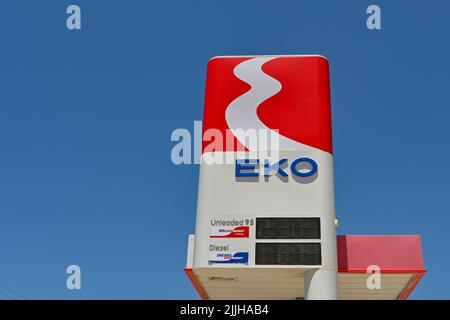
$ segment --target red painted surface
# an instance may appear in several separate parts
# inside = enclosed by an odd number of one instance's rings
[[[281,56],[267,62],[262,67],[262,71],[277,80],[283,86],[278,93],[261,103],[257,110],[257,116],[269,129],[278,129],[280,134],[288,138],[318,149],[332,153],[331,110],[330,104],[329,71],[328,62],[325,58],[318,56]],[[225,117],[226,110],[231,102],[251,89],[250,85],[237,78],[233,72],[234,68],[241,63],[255,57],[218,57],[213,59],[208,63],[207,72],[203,127],[203,132],[209,129],[218,129],[225,138],[229,128]],[[212,141],[203,141],[202,152],[215,151],[228,151],[247,150],[235,138],[233,144],[227,144],[223,141],[222,149],[208,150],[207,147]]]
[[[238,97],[250,90],[250,86],[236,77],[233,73],[233,69],[242,62],[250,59],[252,57],[243,57],[235,58],[230,57],[226,58],[214,58],[209,61],[207,68],[206,85],[204,105],[203,126],[203,135],[205,135],[205,131],[209,129],[216,129],[220,131],[225,138],[226,136],[228,127],[225,116],[225,112],[229,104]],[[214,150],[217,151],[233,151],[236,149],[226,145],[224,140],[222,150]],[[206,149],[210,142],[204,139],[202,146],[202,153],[212,150]],[[234,138],[233,145],[242,150],[246,150],[246,148],[240,144],[238,140]]]
[[[264,124],[270,128],[278,128],[280,134],[298,142],[332,153],[332,135],[328,60],[319,56],[306,56],[304,57],[283,57],[272,60],[263,65],[262,70],[266,73],[279,81],[282,85],[281,91],[261,104],[258,110],[258,116]]]
[[[420,236],[416,235],[341,235],[337,237],[337,243],[338,265],[339,273],[361,273],[366,274],[368,265],[379,265],[381,273],[414,274],[411,279],[399,297],[400,301],[407,299],[427,271],[423,265],[422,250],[421,245]]]
[[[202,300],[207,300],[207,296],[204,290],[199,281],[193,272],[192,268],[184,268],[184,270],[189,279],[199,295]]]
[[[366,272],[368,266],[373,265],[378,265],[382,272],[393,272],[407,273],[424,272],[420,237],[416,235],[409,236],[392,236],[388,235],[376,236],[353,235],[345,236],[337,236],[338,256],[338,267],[340,272]]]
[[[425,274],[426,270],[422,271],[422,272],[414,274],[414,275],[411,280],[408,284],[404,291],[402,293],[399,298],[399,300],[406,300],[413,291],[416,286],[417,286],[419,282]]]

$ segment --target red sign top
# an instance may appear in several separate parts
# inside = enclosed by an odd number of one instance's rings
[[[286,150],[292,150],[298,145],[306,146],[332,153],[331,109],[330,105],[329,72],[328,62],[324,57],[318,56],[248,56],[244,57],[215,57],[208,64],[204,115],[203,132],[209,129],[219,129],[225,138],[227,129],[264,129],[277,130],[281,139],[279,144],[284,144]],[[221,150],[214,151],[236,151],[239,144],[239,136],[234,147],[229,145],[224,142]],[[203,145],[203,152],[208,152],[207,147],[210,142],[206,141]]]

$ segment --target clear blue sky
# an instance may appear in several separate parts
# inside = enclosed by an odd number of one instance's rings
[[[197,295],[183,272],[188,234],[194,232],[198,171],[198,166],[174,166],[170,159],[172,129],[182,127],[191,128],[194,120],[201,120],[202,114],[206,63],[211,56],[245,54],[322,54],[329,58],[331,70],[337,213],[341,223],[340,234],[421,234],[425,261],[428,272],[411,298],[449,298],[450,194],[450,103],[449,97],[450,51],[448,19],[450,4],[444,1],[235,1],[99,1],[17,1],[2,2],[0,17],[0,282],[30,298],[113,298],[194,299]],[[65,268],[70,264],[80,265],[82,272],[82,291],[68,291],[65,286]],[[82,31],[67,31],[65,22],[67,5],[77,3],[82,9]],[[382,31],[369,31],[365,25],[367,6],[375,2],[382,8]]]

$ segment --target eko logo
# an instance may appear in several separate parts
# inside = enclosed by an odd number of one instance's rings
[[[194,124],[194,141],[188,130],[180,129],[172,134],[171,140],[180,142],[173,148],[171,156],[174,164],[193,163],[208,164],[235,164],[237,159],[260,159],[262,167],[265,158],[273,162],[285,156],[282,152],[296,152],[296,154],[309,155],[324,152],[332,155],[331,120],[328,61],[322,56],[235,56],[233,57],[214,57],[208,64],[203,125]],[[291,178],[304,180],[315,173],[303,172],[295,167]],[[238,175],[237,178],[252,180],[256,175]],[[280,179],[287,179],[285,170],[277,174]]]
[[[286,171],[288,167],[288,159],[282,159],[272,164],[266,158],[264,161],[263,169],[259,172],[260,163],[260,159],[237,159],[235,163],[235,178],[256,178],[260,176],[269,177],[274,173],[281,178],[287,178],[288,174]],[[313,159],[305,157],[301,157],[294,160],[289,167],[294,179],[300,182],[312,182],[317,175],[318,169],[317,163]],[[300,181],[297,179],[305,179],[307,180]]]

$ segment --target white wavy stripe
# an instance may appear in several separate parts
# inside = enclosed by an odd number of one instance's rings
[[[245,133],[240,130],[269,130],[271,139],[276,138],[279,142],[279,147],[275,150],[286,151],[302,151],[315,149],[309,146],[288,138],[269,128],[257,117],[257,108],[266,100],[278,93],[282,87],[279,81],[263,72],[262,66],[267,62],[277,57],[257,57],[243,62],[236,66],[233,71],[236,77],[250,85],[251,89],[231,102],[227,108],[225,116],[228,125],[236,137],[245,147],[251,151],[258,151],[250,148],[253,145],[247,141]],[[260,151],[265,146],[258,146]],[[272,148],[269,142],[267,148]]]

